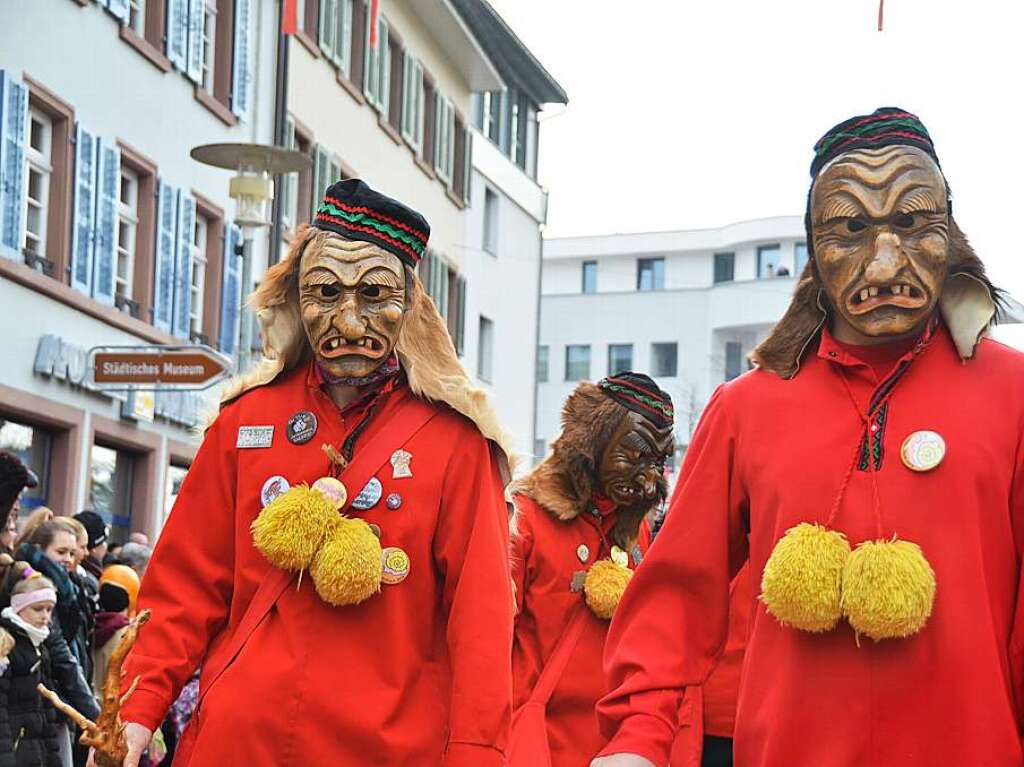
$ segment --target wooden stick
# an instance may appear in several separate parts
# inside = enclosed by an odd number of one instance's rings
[[[879,32],[883,31],[884,3],[884,0],[879,0],[878,19],[878,30]]]
[[[95,730],[96,724],[81,714],[74,708],[66,703],[55,693],[40,683],[37,686],[37,691],[53,705],[57,709],[74,721],[79,728],[85,731]]]

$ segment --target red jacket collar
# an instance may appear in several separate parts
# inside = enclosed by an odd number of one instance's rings
[[[827,327],[822,327],[817,356],[830,362],[847,367],[865,366],[866,363],[849,352],[836,340]],[[917,339],[899,359],[893,361],[894,366],[899,362],[913,358],[923,347],[927,345],[938,335],[948,339],[950,334],[936,314],[928,323]]]

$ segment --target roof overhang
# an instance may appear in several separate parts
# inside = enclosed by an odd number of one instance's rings
[[[498,71],[459,14],[448,0],[408,0],[409,6],[464,78],[472,92],[503,90],[506,86]]]

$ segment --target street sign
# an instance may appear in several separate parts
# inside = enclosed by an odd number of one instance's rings
[[[89,351],[89,381],[95,388],[103,390],[172,390],[205,389],[230,376],[232,372],[231,361],[211,348],[203,345],[175,346],[152,345],[148,346],[123,346],[95,347]]]

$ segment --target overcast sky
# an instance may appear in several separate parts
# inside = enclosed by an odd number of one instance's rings
[[[527,0],[491,0],[492,4],[568,92],[570,105],[549,109],[541,129],[539,176],[551,193],[547,236],[712,227],[750,218],[803,212],[813,142],[837,121],[885,105],[897,105],[918,114],[929,129],[953,192],[955,216],[998,283],[1024,300],[1024,259],[1022,253],[1024,154],[1018,149],[1024,130],[1024,3],[1014,0],[886,0],[884,32],[876,32],[878,0]],[[1012,335],[1015,343],[1024,342],[1024,332]]]

